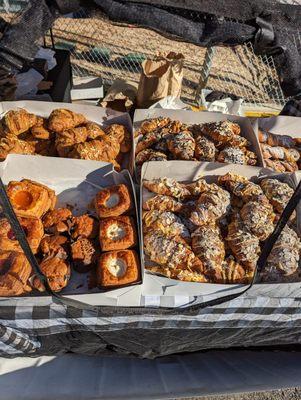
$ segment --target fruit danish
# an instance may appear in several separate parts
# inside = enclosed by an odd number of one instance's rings
[[[12,251],[0,251],[0,296],[2,297],[19,296],[31,291],[29,284],[29,280],[32,270],[32,269],[27,259],[23,253]]]
[[[119,184],[106,188],[102,190],[96,195],[95,204],[95,208],[98,215],[101,218],[118,216],[127,212],[132,208],[132,204],[131,197],[128,187],[124,184]]]
[[[43,224],[39,218],[29,217],[18,217],[21,226],[25,234],[29,245],[33,253],[36,254],[38,250],[40,243],[44,233]],[[0,249],[6,251],[18,251],[22,252],[19,242],[15,236],[14,232],[9,221],[5,218],[0,218]]]
[[[130,284],[138,281],[140,277],[139,270],[139,262],[138,257],[135,251],[131,250],[119,250],[117,251],[112,251],[104,253],[100,256],[99,262],[97,268],[97,282],[98,286],[107,288]]]
[[[20,216],[25,216],[37,217],[39,218],[43,215],[49,210],[53,209],[56,203],[56,199],[55,192],[47,187],[31,180],[24,179],[19,182],[13,181],[9,182],[7,189],[7,194],[16,213]]]
[[[116,217],[111,217],[100,220],[99,240],[102,251],[117,250],[123,250],[135,246],[137,243],[137,236],[134,221],[131,217],[125,216],[120,216]]]

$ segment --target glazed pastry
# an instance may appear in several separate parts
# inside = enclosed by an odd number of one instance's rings
[[[274,208],[275,212],[281,213],[292,196],[295,191],[286,183],[284,183],[276,179],[270,179],[269,178],[261,180],[260,185],[264,193]]]
[[[68,250],[68,239],[66,236],[60,235],[45,235],[41,241],[40,245],[40,249],[43,255],[49,255],[54,256],[59,254],[65,259],[67,258]]]
[[[210,225],[204,225],[195,230],[192,234],[192,249],[195,254],[202,262],[205,268],[205,274],[212,277],[216,277],[217,272],[221,269],[222,262],[224,261],[225,255],[225,247],[218,226]]]
[[[18,139],[18,137],[9,135],[11,136],[7,136],[0,139],[0,160],[4,160],[7,156],[9,154],[22,154],[33,155],[35,152],[35,144],[31,143],[26,142],[28,141]]]
[[[259,240],[256,236],[249,232],[240,218],[237,215],[236,218],[229,224],[228,229],[228,235],[226,239],[228,245],[238,262],[242,264],[243,266],[253,270],[255,267],[260,253],[260,249]]]
[[[260,240],[263,241],[267,239],[274,230],[274,225],[275,215],[273,211],[273,207],[269,204],[258,202],[250,201],[243,206],[240,212],[241,218],[246,228]]]
[[[163,266],[172,269],[179,269],[191,271],[196,271],[203,274],[204,267],[202,263],[191,250],[187,245],[179,242],[173,238],[171,238],[158,231],[153,231],[149,230],[144,236],[144,247],[145,253],[149,256],[150,260]]]
[[[85,126],[87,133],[87,139],[92,140],[98,139],[105,135],[106,133],[101,128],[99,125],[93,122],[87,122]]]
[[[262,279],[265,281],[281,282],[284,276],[288,277],[293,275],[297,271],[299,264],[300,255],[301,247],[301,243],[297,233],[287,226],[286,225],[278,238],[268,258],[264,269],[262,272]]]
[[[8,132],[16,136],[21,134],[27,131],[33,126],[35,125],[37,121],[37,117],[33,114],[28,113],[26,110],[22,109],[18,110],[12,110],[7,112],[4,116],[4,125],[6,132]]]
[[[213,223],[228,213],[230,209],[230,194],[226,191],[214,184],[212,184],[210,190],[201,194],[196,204],[195,210],[191,212],[190,218],[191,222],[196,225],[199,226],[210,223]]]
[[[93,239],[97,237],[98,233],[99,225],[97,220],[87,214],[85,214],[80,216],[74,217],[72,217],[71,222],[71,237],[74,239],[80,238],[84,238]]]
[[[102,219],[100,222],[99,236],[99,240],[102,251],[115,250],[122,250],[127,249],[136,245],[137,243],[137,237],[135,225],[134,221],[131,217],[125,216],[120,216],[118,217],[113,217]]]
[[[170,268],[162,266],[145,266],[146,269],[151,272],[157,274],[164,276],[168,278],[173,279],[184,281],[193,282],[205,283],[209,281],[208,280],[205,276],[205,275],[200,272],[196,271],[192,271],[180,269]]]
[[[49,140],[51,136],[51,134],[49,130],[47,128],[47,120],[41,117],[37,117],[37,120],[34,126],[32,126],[30,131],[33,137],[37,139],[45,140]]]
[[[114,160],[118,154],[120,150],[120,146],[118,142],[114,137],[110,136],[104,136],[97,140],[93,140],[89,142],[80,143],[75,145],[73,149],[69,154],[69,157],[72,158],[90,160],[111,162],[111,160]]]
[[[107,135],[112,136],[116,138],[120,145],[120,150],[122,153],[126,153],[130,151],[132,146],[132,142],[130,133],[125,127],[125,126],[118,124],[113,124],[109,126],[108,126],[105,131]]]
[[[95,266],[97,259],[97,253],[96,248],[92,241],[86,238],[81,238],[74,242],[71,246],[71,254],[73,262],[73,267],[76,271],[80,273],[84,273],[89,271]]]
[[[82,126],[83,127],[78,127],[63,131],[56,136],[56,146],[58,153],[60,157],[67,157],[70,152],[75,144],[84,143],[87,139],[88,133],[86,127]]]
[[[266,143],[271,146],[279,146],[287,148],[291,148],[295,146],[294,140],[293,138],[287,135],[278,135],[268,132],[266,132],[259,130],[258,133],[259,142],[264,143]]]
[[[195,139],[195,156],[197,160],[202,161],[215,161],[216,153],[217,151],[215,146],[213,142],[207,138],[202,136],[197,136]]]
[[[255,184],[244,177],[240,175],[236,174],[230,172],[218,178],[218,184],[226,188],[231,193],[240,198],[245,202],[252,201],[252,200],[256,201],[260,199],[263,201],[268,202],[264,195],[263,191],[259,185]]]
[[[167,145],[168,149],[175,159],[185,160],[189,160],[193,158],[195,149],[195,143],[194,139],[192,135],[189,131],[182,131],[182,132],[172,135],[171,135],[167,141]]]
[[[120,185],[111,186],[100,191],[97,195],[95,201],[95,208],[98,215],[101,218],[111,217],[118,216],[127,212],[132,208],[131,196],[129,190],[126,185],[122,184],[118,184]]]
[[[136,165],[141,165],[145,162],[150,161],[163,161],[167,160],[167,155],[161,152],[150,149],[145,149],[138,153],[136,157]]]
[[[271,168],[275,171],[278,172],[286,172],[286,168],[285,167],[279,160],[265,159],[265,163],[267,167]]]
[[[165,211],[161,212],[157,210],[152,210],[144,213],[143,218],[144,228],[148,229],[159,230],[165,235],[169,237],[178,237],[182,238],[185,242],[190,243],[191,239],[190,233],[186,227],[182,222],[180,218],[173,213],[169,211]]]
[[[52,131],[59,133],[74,128],[87,122],[85,117],[81,114],[75,113],[73,111],[65,109],[56,109],[51,112],[51,113],[48,120],[48,128]]]
[[[147,134],[145,133],[151,132],[158,129],[158,128],[162,128],[169,124],[171,122],[170,118],[166,117],[160,117],[153,119],[144,121],[141,125],[139,131],[142,135]]]
[[[31,291],[28,281],[31,274],[32,269],[27,259],[23,253],[12,251],[0,251],[0,296],[3,297],[19,296]]]
[[[221,151],[220,152],[217,158],[218,163],[219,162],[229,163],[240,164],[246,164],[246,160],[244,151],[242,149],[233,147],[227,147]]]
[[[44,233],[43,224],[39,218],[27,217],[18,217],[21,226],[25,234],[29,245],[33,253],[36,254],[38,250],[40,243]],[[5,218],[0,218],[0,249],[7,251],[17,251],[22,252],[22,249],[16,237],[9,221]]]
[[[189,191],[185,186],[185,185],[180,183],[173,179],[167,178],[159,178],[147,181],[145,180],[143,183],[144,187],[148,190],[152,192],[157,194],[171,196],[178,199],[182,199],[186,198],[190,196],[190,192]]]
[[[97,282],[98,286],[106,288],[113,287],[130,284],[134,283],[138,281],[140,277],[139,264],[139,260],[137,255],[135,251],[131,250],[120,250],[116,251],[112,251],[103,253],[100,257],[97,269]]]
[[[43,224],[46,232],[54,234],[61,233],[69,231],[70,225],[71,225],[70,220],[72,216],[72,214],[70,210],[66,208],[57,208],[59,209],[52,210],[47,213],[43,218]]]
[[[143,203],[143,209],[146,210],[153,210],[164,211],[179,212],[183,208],[183,204],[172,197],[164,195],[155,195],[155,196],[147,200]]]
[[[43,274],[47,277],[50,288],[55,292],[59,292],[60,291],[67,286],[68,282],[70,278],[71,272],[70,266],[68,262],[62,258],[57,256],[48,256],[40,263],[40,268]],[[45,291],[45,287],[39,279],[38,277],[34,277],[32,284],[33,288],[38,290],[42,292]]]
[[[49,210],[53,209],[56,203],[56,199],[55,192],[47,187],[41,184],[27,179],[24,179],[19,182],[12,181],[8,183],[7,190],[7,194],[16,213],[20,216],[38,217],[39,218],[43,215]]]

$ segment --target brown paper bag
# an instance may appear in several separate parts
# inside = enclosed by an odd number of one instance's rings
[[[100,104],[101,107],[108,108],[118,111],[125,112],[129,111],[135,102],[137,93],[137,83],[128,81],[120,80],[122,79],[116,79],[112,85],[109,89],[106,95]]]
[[[179,53],[170,52],[166,55],[159,54],[152,60],[145,60],[142,64],[142,70],[139,83],[137,97],[137,106],[140,108],[147,108],[154,103],[167,96],[180,97],[182,84],[183,72],[184,56]]]

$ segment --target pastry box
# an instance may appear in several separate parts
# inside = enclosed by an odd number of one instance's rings
[[[128,169],[132,174],[134,166],[134,142],[132,134],[132,124],[131,119],[127,113],[123,113],[111,110],[111,109],[87,105],[51,102],[27,101],[4,102],[0,102],[0,117],[2,118],[8,111],[13,110],[24,109],[28,112],[44,118],[48,118],[52,111],[56,109],[66,109],[84,115],[89,122],[93,122],[100,125],[104,129],[109,126],[115,124],[124,125],[130,136],[131,148],[129,152],[127,148],[125,153],[120,153],[113,159],[119,161],[121,169]],[[26,142],[31,142],[36,143],[32,139],[32,130],[30,127],[29,130],[18,136],[18,138]],[[40,137],[37,145],[35,145],[36,153],[44,155],[43,153],[44,149],[43,145],[46,141],[42,142]],[[53,153],[57,157],[59,157],[56,150],[54,147]],[[54,146],[52,145],[48,145],[47,151]],[[33,154],[27,150],[27,153],[22,152],[21,154]],[[54,144],[56,139],[51,139]],[[58,134],[53,134],[57,138]],[[64,153],[60,156],[64,158]],[[122,159],[118,159],[121,154]],[[18,149],[17,154],[21,153]],[[81,142],[79,139],[77,143]],[[1,149],[1,142],[0,144],[0,151]]]
[[[144,202],[153,197],[155,193],[152,193],[144,187],[143,182],[165,177],[174,179],[179,182],[188,183],[195,181],[200,178],[205,178],[207,183],[216,183],[219,176],[229,173],[234,173],[239,174],[249,179],[255,183],[264,178],[276,178],[282,182],[288,183],[293,189],[296,188],[297,182],[296,174],[278,174],[268,169],[255,167],[239,166],[232,164],[180,161],[153,162],[144,163],[142,169],[140,200],[140,215],[144,214],[146,209],[151,209],[144,207]],[[184,281],[163,276],[146,270],[145,266],[156,266],[144,252],[143,254],[144,278],[142,290],[142,298],[143,304],[147,305],[166,306],[171,307],[188,305],[197,302],[201,302],[214,299],[229,294],[240,292],[245,287],[245,283],[204,283]],[[280,297],[292,292],[299,287],[300,283],[278,283],[271,282],[267,283],[255,283],[248,292],[250,296],[265,296]],[[300,237],[300,203],[297,210],[297,223],[295,229]],[[142,244],[145,244],[145,234],[142,233]],[[141,220],[141,233],[143,230],[143,224]],[[157,249],[160,247],[157,242]],[[300,261],[299,265],[298,272],[300,267]]]
[[[89,304],[98,305],[112,305],[133,306],[139,304],[141,287],[141,261],[140,240],[137,205],[135,191],[131,176],[127,170],[117,173],[113,168],[112,164],[100,162],[60,158],[42,157],[10,154],[4,162],[0,163],[0,177],[5,185],[12,181],[20,181],[24,179],[37,182],[54,191],[57,197],[57,203],[54,210],[67,208],[74,215],[65,223],[68,229],[63,229],[62,223],[54,225],[61,236],[69,238],[72,253],[67,253],[67,262],[71,267],[71,276],[68,283],[59,294],[73,298]],[[116,201],[114,185],[127,191],[127,202],[117,200],[122,208],[116,215],[128,215],[128,217],[122,217],[122,220],[131,221],[131,226],[136,233],[136,240],[129,238],[128,247],[119,247],[119,250],[130,248],[130,250],[125,250],[127,255],[135,256],[136,268],[136,278],[123,279],[127,271],[130,262],[120,267],[118,263],[122,257],[116,257],[111,264],[107,264],[104,270],[99,267],[101,257],[113,252],[100,251],[99,238],[99,227],[95,229],[94,236],[81,236],[76,238],[74,228],[70,228],[71,221],[81,215],[88,214],[93,221],[97,221],[96,214],[98,214],[100,222],[104,221],[99,213],[99,209],[101,202],[99,193],[104,193],[103,189],[112,190],[113,195],[107,201]],[[74,263],[77,257],[73,256],[73,244],[85,237],[91,237],[97,258],[94,262],[97,267],[95,271],[102,271],[107,269],[116,268],[114,273],[117,278],[108,285],[97,283],[105,280],[97,280],[96,274],[76,269]],[[44,303],[51,302],[51,298],[44,292],[40,295],[38,291],[33,291],[20,297],[13,297],[17,301],[34,302],[38,301]],[[46,230],[46,222],[50,226],[46,217],[50,215],[51,210],[42,217],[45,232],[50,238],[55,233]],[[19,203],[15,202],[15,197],[10,197],[13,206],[17,208]],[[44,257],[48,250],[42,249],[44,256],[38,255],[38,257]],[[109,211],[113,209],[114,205],[107,205]],[[121,267],[126,271],[119,273]],[[109,214],[105,221],[110,221]],[[95,198],[99,199],[95,206]],[[87,227],[81,225],[81,230]],[[7,192],[9,196],[9,189],[8,185]],[[121,283],[116,286],[116,281]],[[79,224],[76,229],[80,229]],[[5,298],[1,297],[1,302]],[[112,250],[107,248],[103,250]]]
[[[263,167],[263,161],[258,142],[252,126],[248,118],[232,115],[223,114],[216,112],[197,112],[185,110],[153,109],[139,109],[135,111],[133,126],[135,139],[136,167],[136,173],[139,177],[142,160],[151,161],[158,161],[162,159],[162,152],[166,155],[168,160],[173,159],[178,160],[183,156],[186,160],[214,161],[223,153],[225,148],[229,146],[234,148],[233,153],[226,156],[226,153],[223,154],[223,160],[232,158],[237,159],[237,163],[250,163],[254,166],[254,161],[250,155],[255,153],[257,160],[256,166]],[[180,156],[175,149],[177,143],[173,142],[174,150],[168,146],[168,150],[164,144],[164,140],[147,147],[146,152],[151,149],[157,153],[153,155],[154,159],[149,159],[149,155],[141,156],[143,153],[139,150],[145,146],[139,147],[140,140],[146,137],[146,134],[143,135],[138,131],[143,123],[160,117],[165,118],[169,118],[173,121],[179,121],[183,124],[192,125],[197,125],[206,123],[228,121],[237,123],[240,127],[240,135],[234,135],[239,141],[230,145],[218,145],[215,139],[219,142],[218,138],[212,139],[208,132],[207,139],[198,144],[197,137],[199,133],[192,131],[195,141],[193,145],[193,138],[187,139],[186,136],[178,139],[182,143],[192,139],[192,148],[195,144],[195,150],[189,148],[189,143],[185,148],[186,152],[188,147],[188,152],[184,156],[180,151]],[[240,154],[242,150],[248,150],[248,158],[243,155],[243,161],[239,160],[241,155]],[[175,126],[169,131],[173,133],[185,128]],[[163,150],[159,147],[162,141]],[[217,130],[216,135],[222,136]],[[225,136],[223,140],[229,140]],[[225,128],[218,128],[224,131]],[[175,135],[168,135],[173,138]],[[200,136],[205,136],[202,132]]]

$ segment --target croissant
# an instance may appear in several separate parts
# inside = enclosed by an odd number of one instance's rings
[[[105,133],[101,128],[100,126],[93,122],[87,122],[85,126],[87,133],[87,137],[89,140],[93,140],[98,139],[105,135]]]
[[[166,161],[167,159],[167,155],[161,152],[153,150],[154,149],[145,149],[138,153],[136,157],[136,165],[141,165],[145,162],[150,161]]]
[[[247,164],[246,159],[244,151],[242,149],[234,147],[227,147],[220,151],[220,152],[217,158],[218,163],[219,162],[227,163],[242,164]]]
[[[12,251],[0,251],[0,263],[2,267],[0,278],[0,296],[17,296],[25,294],[27,292],[32,291],[28,284],[28,281],[32,270],[30,265],[27,259],[24,254],[18,252]]]
[[[202,125],[201,130],[202,133],[210,138],[215,142],[217,146],[226,145],[229,141],[233,140],[234,135],[240,135],[240,126],[237,124],[230,121],[219,121],[221,122],[206,123]]]
[[[274,208],[274,209],[277,212],[281,214],[294,192],[294,190],[286,183],[280,181],[276,179],[267,178],[260,181],[260,185],[264,193]]]
[[[287,226],[285,226],[275,244],[267,260],[265,267],[262,272],[262,277],[264,281],[283,281],[284,276],[288,277],[292,275],[297,271],[299,264],[301,245],[300,240],[296,232]]]
[[[216,185],[211,185],[206,182],[205,179],[201,178],[197,180],[185,185],[186,188],[188,189],[192,196],[199,196],[203,193],[210,190],[211,189],[216,188]]]
[[[114,136],[118,141],[120,145],[120,150],[122,153],[126,153],[130,151],[131,150],[132,142],[131,135],[129,131],[125,128],[125,126],[118,124],[113,124],[106,128],[106,134],[110,136]]]
[[[165,146],[167,146],[165,139],[170,136],[170,133],[168,129],[164,129],[160,131],[152,131],[147,133],[142,137],[141,138],[137,144],[136,149],[136,154],[137,154],[141,151],[146,149],[163,140],[163,141],[164,146],[159,148],[156,148],[156,150],[162,151],[166,150]]]
[[[120,150],[120,146],[118,142],[114,137],[109,136],[105,136],[98,140],[93,140],[89,142],[80,143],[75,145],[73,149],[69,154],[69,157],[74,158],[89,160],[102,161],[110,162],[115,159],[118,154]]]
[[[18,110],[12,110],[7,112],[4,117],[4,123],[6,131],[12,134],[13,135],[19,135],[27,131],[33,126],[35,125],[37,121],[37,117],[33,114],[28,113],[26,110],[22,109]]]
[[[205,225],[197,228],[192,234],[192,249],[195,254],[202,262],[205,268],[205,274],[211,276],[215,276],[218,271],[221,267],[222,262],[224,261],[225,255],[225,250],[224,243],[222,239],[220,231],[218,227],[213,225],[209,226]]]
[[[298,150],[291,148],[292,149],[287,149],[283,147],[277,146],[273,147],[266,144],[261,144],[261,148],[263,152],[263,157],[266,158],[271,158],[283,160],[286,160],[290,162],[297,162],[300,157]]]
[[[229,256],[223,263],[220,272],[221,279],[217,280],[216,283],[231,284],[246,284],[251,282],[254,273],[254,269],[246,269],[234,260],[233,256]]]
[[[189,131],[182,131],[182,132],[171,135],[167,141],[167,145],[168,149],[175,159],[185,160],[189,160],[193,158],[195,149],[195,143],[194,139],[192,135]]]
[[[217,151],[215,146],[213,142],[207,138],[202,136],[197,136],[195,139],[195,156],[197,160],[202,161],[215,161],[216,153]]]
[[[158,128],[162,128],[169,124],[171,122],[170,118],[166,117],[168,118],[159,117],[154,119],[144,121],[141,125],[139,131],[139,133],[143,135],[158,129]]]
[[[52,236],[47,235],[42,238],[40,245],[40,249],[43,255],[60,256],[66,259],[68,255],[68,248],[69,242],[67,237],[66,236],[55,234],[57,235],[50,235]]]
[[[231,193],[240,198],[245,202],[252,201],[252,200],[256,201],[260,199],[263,201],[267,202],[267,199],[263,195],[263,191],[259,185],[255,184],[244,177],[230,172],[226,174],[218,177],[218,184],[226,188]]]
[[[65,260],[59,256],[48,256],[41,262],[40,267],[41,271],[46,275],[50,288],[55,292],[59,292],[65,287],[66,287],[70,278],[71,273],[71,269],[69,263]],[[44,286],[40,280],[36,276],[33,280],[33,288],[34,288],[40,291],[44,291],[45,290]]]
[[[189,191],[185,186],[185,185],[178,182],[173,179],[167,178],[158,178],[152,180],[146,181],[146,179],[143,183],[144,187],[150,191],[158,194],[163,195],[171,196],[180,200],[186,198],[190,196],[190,192]]]
[[[250,269],[254,269],[256,265],[260,252],[259,240],[256,236],[249,232],[240,218],[236,217],[228,226],[228,234],[226,238],[227,243],[229,247],[240,264]]]
[[[298,170],[299,169],[298,164],[294,161],[284,161],[284,160],[279,162],[282,164],[286,171],[290,172],[294,172]]]
[[[171,269],[181,269],[191,271],[195,271],[203,273],[203,264],[187,246],[187,245],[180,243],[173,238],[168,237],[162,233],[155,231],[148,231],[144,236],[144,245],[146,254],[150,257],[151,261],[167,267]]]
[[[165,211],[161,212],[157,210],[151,210],[144,213],[143,218],[144,228],[162,231],[161,232],[165,235],[169,237],[180,237],[188,243],[191,241],[190,234],[188,230],[182,222],[180,218],[173,213],[169,211]]]
[[[170,133],[178,133],[185,130],[186,131],[188,130],[188,126],[177,120],[173,120],[175,121],[172,121],[166,126],[168,129]]]
[[[205,275],[200,272],[180,269],[176,269],[167,267],[159,266],[146,266],[145,268],[149,271],[166,277],[171,279],[175,279],[183,281],[194,282],[204,283],[208,282],[208,280],[205,276]]]
[[[250,145],[250,144],[247,139],[243,137],[238,135],[239,134],[234,134],[233,137],[228,140],[227,145],[227,146],[232,147],[244,148]]]
[[[274,230],[274,225],[275,215],[273,211],[273,207],[269,204],[258,202],[250,201],[243,206],[240,212],[241,218],[246,228],[260,240],[263,241],[267,239]]]
[[[86,141],[88,134],[86,127],[82,126],[84,127],[79,127],[71,129],[64,131],[59,134],[57,134],[56,142],[56,146],[58,153],[61,157],[67,157],[70,152],[75,144],[82,143]]]
[[[6,158],[8,154],[26,154],[31,155],[35,153],[35,145],[26,141],[18,139],[16,136],[12,136],[10,135],[8,136],[0,139],[0,159],[3,160]]]
[[[226,191],[216,185],[210,185],[214,186],[207,192],[202,193],[198,200],[194,212],[193,210],[190,216],[190,219],[194,224],[199,226],[208,224],[213,223],[228,213],[230,209],[230,194]]]
[[[266,143],[271,146],[279,146],[287,148],[291,148],[295,146],[294,139],[291,137],[287,135],[279,135],[268,132],[266,132],[259,130],[258,133],[259,142],[264,143]]]
[[[143,209],[146,210],[153,210],[164,211],[179,212],[183,208],[183,204],[172,197],[164,195],[157,195],[147,200],[143,203]]]
[[[75,128],[76,126],[81,125],[87,122],[85,117],[81,114],[79,114],[67,109],[56,109],[51,112],[51,113],[48,120],[48,128],[52,131],[57,132],[55,133],[60,133],[69,129]]]
[[[33,137],[37,139],[47,140],[50,139],[51,134],[49,130],[47,128],[47,120],[41,117],[37,117],[37,120],[34,126],[32,126],[30,131]]]
[[[277,172],[286,172],[286,168],[285,167],[279,160],[265,159],[265,162],[266,166],[272,169]]]

